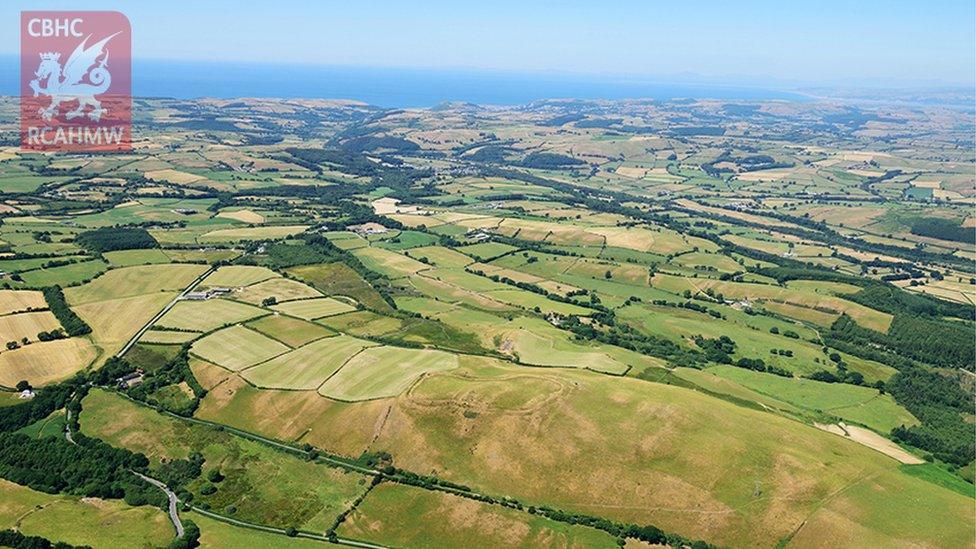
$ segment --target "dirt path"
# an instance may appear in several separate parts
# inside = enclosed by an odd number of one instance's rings
[[[834,424],[823,424],[815,423],[816,428],[847,438],[884,454],[904,464],[923,464],[923,460],[903,449],[893,442],[870,430],[842,423]]]

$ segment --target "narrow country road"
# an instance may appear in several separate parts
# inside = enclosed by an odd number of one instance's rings
[[[126,344],[117,354],[116,356],[120,358],[128,351],[147,330],[173,307],[181,299],[189,292],[193,290],[199,283],[217,268],[212,265],[209,269],[198,277],[192,282],[178,295],[157,314],[142,327]]]
[[[165,484],[157,480],[134,471],[132,473],[147,482],[155,486],[161,490],[167,495],[169,503],[169,512],[170,518],[175,528],[177,534],[177,538],[181,538],[184,534],[184,528],[178,513],[178,500],[176,494],[169,489]]]

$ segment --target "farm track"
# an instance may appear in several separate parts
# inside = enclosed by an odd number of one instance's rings
[[[184,296],[195,288],[203,279],[216,270],[216,267],[212,266],[192,282],[165,307],[143,326],[126,344],[115,356],[122,358],[125,354],[142,336],[151,327],[181,300]]]
[[[184,533],[184,528],[181,520],[178,514],[178,499],[175,493],[164,483],[160,481],[134,471],[131,471],[134,475],[158,488],[164,492],[168,499],[168,511],[170,519],[175,529],[177,538],[183,537]]]

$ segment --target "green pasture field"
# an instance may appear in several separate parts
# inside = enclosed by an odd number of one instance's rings
[[[318,324],[281,314],[273,314],[258,319],[247,324],[251,328],[260,332],[293,348],[298,347],[315,340],[335,333]]]
[[[191,424],[162,415],[107,392],[95,389],[84,399],[81,420],[83,434],[100,438],[111,444],[146,454],[155,467],[163,460],[186,459],[192,452],[200,452],[204,458],[204,475],[189,485],[196,504],[207,503],[211,508],[225,512],[229,505],[236,507],[235,518],[278,527],[293,527],[322,531],[365,490],[368,484],[361,475],[307,461],[287,453],[205,426]],[[214,484],[216,492],[210,495],[201,494],[200,489],[207,484],[206,473],[217,468],[226,479]]]
[[[263,388],[269,388],[303,390],[315,390],[327,379],[343,366],[347,361],[365,348],[376,344],[344,335],[323,338],[245,370],[242,375],[256,386]]]
[[[167,330],[147,330],[139,341],[144,343],[167,344],[182,344],[193,340],[201,335],[199,332],[169,331]]]
[[[384,346],[367,349],[353,357],[318,389],[319,393],[328,397],[346,401],[369,400],[396,396],[409,387],[413,382],[426,374],[450,370],[458,367],[457,355],[440,351],[411,349]]]
[[[106,500],[65,495],[51,495],[0,479],[0,529],[15,528],[25,535],[42,537],[52,541],[103,549],[122,547],[153,547],[167,545],[174,537],[173,528],[163,510],[149,506],[132,507],[119,500]]]
[[[804,409],[833,416],[849,422],[861,424],[886,435],[895,427],[916,425],[918,421],[903,407],[895,403],[890,395],[882,394],[873,388],[837,383],[825,383],[807,379],[789,378],[722,365],[709,368],[707,371],[741,385],[753,391],[785,402]]]
[[[474,259],[452,249],[439,246],[429,246],[410,249],[404,253],[411,257],[420,260],[424,260],[438,267],[442,267],[460,269],[474,262]]]
[[[162,249],[152,249],[121,250],[102,253],[104,258],[114,267],[120,267],[149,264],[168,263],[172,261]]]
[[[515,251],[517,248],[506,244],[495,242],[484,242],[466,246],[458,247],[456,250],[468,256],[473,257],[480,261],[489,261],[498,257]]]
[[[416,231],[405,230],[399,232],[396,236],[384,239],[373,244],[378,247],[393,250],[402,250],[416,248],[424,246],[430,246],[438,242],[438,238],[427,233]]]
[[[278,341],[264,336],[253,330],[239,325],[235,325],[213,333],[195,342],[191,348],[192,353],[206,360],[235,371],[248,367],[289,351],[289,347]]]
[[[200,541],[201,547],[245,547],[251,549],[318,549],[342,546],[322,541],[304,538],[286,536],[234,525],[191,511],[185,515],[201,529]]]
[[[368,308],[382,312],[391,310],[390,306],[376,290],[371,286],[355,271],[343,263],[327,263],[293,267],[285,270],[285,272],[309,284],[326,295],[343,295],[351,297]]]
[[[403,277],[431,267],[397,252],[374,247],[356,249],[351,252],[369,269],[379,274],[392,278]]]
[[[108,264],[100,260],[90,260],[57,267],[37,269],[21,273],[22,281],[21,285],[31,287],[40,287],[56,285],[69,286],[89,280],[106,271]]]

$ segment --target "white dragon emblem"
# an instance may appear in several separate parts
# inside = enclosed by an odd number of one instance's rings
[[[108,51],[100,60],[106,43],[119,33],[115,33],[87,47],[85,46],[92,35],[87,36],[75,49],[63,66],[59,62],[61,53],[41,53],[39,66],[34,74],[36,78],[29,83],[35,97],[39,95],[51,96],[51,104],[46,108],[41,108],[38,112],[45,121],[49,122],[57,115],[60,103],[75,100],[79,102],[77,108],[64,114],[67,121],[86,115],[91,121],[98,121],[107,111],[95,97],[106,92],[111,85],[111,75],[107,69]],[[46,80],[46,87],[41,87],[41,82]],[[90,113],[84,113],[87,107],[91,107]],[[87,75],[88,82],[82,82]]]

